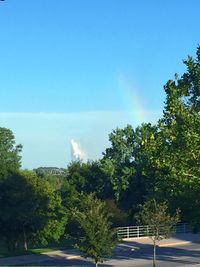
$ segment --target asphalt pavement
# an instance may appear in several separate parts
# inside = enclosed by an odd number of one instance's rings
[[[200,234],[182,234],[172,238],[161,241],[157,249],[157,266],[165,267],[196,266],[194,267],[200,266]],[[126,239],[114,249],[112,257],[99,266],[105,267],[109,267],[113,266],[118,267],[131,267],[135,266],[146,267],[152,267],[152,260],[153,246],[151,240],[148,238],[134,238],[130,239]],[[77,250],[67,250],[65,251],[56,251],[35,255],[30,255],[4,258],[0,259],[0,265],[7,266],[11,265],[26,266],[62,266],[95,266],[91,259],[84,259]]]

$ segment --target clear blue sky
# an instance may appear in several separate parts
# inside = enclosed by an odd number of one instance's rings
[[[165,97],[163,86],[167,80],[173,78],[175,72],[182,74],[185,69],[181,61],[189,54],[195,55],[196,48],[200,41],[200,0],[170,0],[166,1],[160,0],[49,0],[6,0],[0,3],[0,36],[1,40],[0,51],[0,126],[11,128],[15,134],[17,142],[23,143],[23,168],[30,168],[41,166],[52,166],[65,167],[70,160],[70,153],[69,142],[71,138],[77,140],[90,158],[97,159],[108,144],[108,133],[117,126],[122,127],[131,122],[135,126],[144,121],[154,122],[161,114]]]

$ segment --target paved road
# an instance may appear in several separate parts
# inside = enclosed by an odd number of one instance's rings
[[[144,245],[139,248],[138,246],[129,242],[129,243],[119,247],[115,250],[114,255],[107,261],[100,266],[105,267],[109,267],[113,266],[118,267],[131,267],[135,266],[146,267],[152,267],[152,251],[153,247],[150,245]],[[157,250],[157,266],[167,267],[190,266],[200,264],[200,244],[189,244],[185,245],[173,247],[159,247]],[[50,259],[45,259],[38,262],[33,262],[28,265],[49,265],[53,266],[57,265],[74,266],[95,266],[92,262],[83,258],[67,259],[59,258],[59,255]],[[135,250],[133,250],[133,246],[135,246]]]
[[[170,246],[164,247],[157,247],[157,266],[167,267],[180,266],[190,266],[195,264],[200,263],[200,244],[186,244],[184,245],[178,245],[171,247]],[[148,267],[152,266],[152,259],[153,245],[147,245],[139,246],[132,241],[131,246],[135,246],[135,250],[127,249],[127,251],[123,251],[120,253],[119,251],[114,254],[113,258],[108,261],[108,265],[111,266],[121,267],[124,266],[129,267],[135,266]],[[131,244],[128,242],[128,247]]]
[[[157,249],[157,266],[167,267],[192,266],[197,266],[197,264],[200,264],[200,235],[187,235],[185,236],[179,236],[179,238],[168,239],[163,241]],[[100,266],[105,267],[109,267],[113,266],[118,267],[131,267],[135,266],[146,267],[152,267],[152,255],[153,247],[148,237],[143,239],[134,239],[126,240],[115,249],[112,257]],[[44,265],[53,266],[57,265],[74,266],[94,266],[91,260],[87,260],[83,258],[78,255],[77,251],[58,251],[56,252],[46,253],[42,255],[32,255],[22,256],[4,259],[0,259],[0,265],[33,265],[37,266],[41,265],[46,266]]]

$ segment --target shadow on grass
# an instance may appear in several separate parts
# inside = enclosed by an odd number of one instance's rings
[[[10,251],[5,247],[7,247],[5,243],[2,240],[0,243],[0,258],[10,257],[21,256],[29,255],[34,254],[39,254],[43,253],[48,252],[59,250],[72,249],[73,247],[74,241],[71,239],[64,239],[59,242],[54,242],[50,243],[48,246],[34,246],[30,245],[28,251],[25,251],[25,250],[21,248],[16,250],[12,250]]]

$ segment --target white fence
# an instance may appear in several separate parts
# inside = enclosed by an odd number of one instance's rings
[[[131,238],[142,237],[151,235],[151,230],[150,226],[146,225],[144,226],[138,226],[120,227],[117,230],[118,239],[119,238]],[[185,233],[190,232],[190,230],[188,224],[184,223],[180,223],[174,226],[174,233]]]

